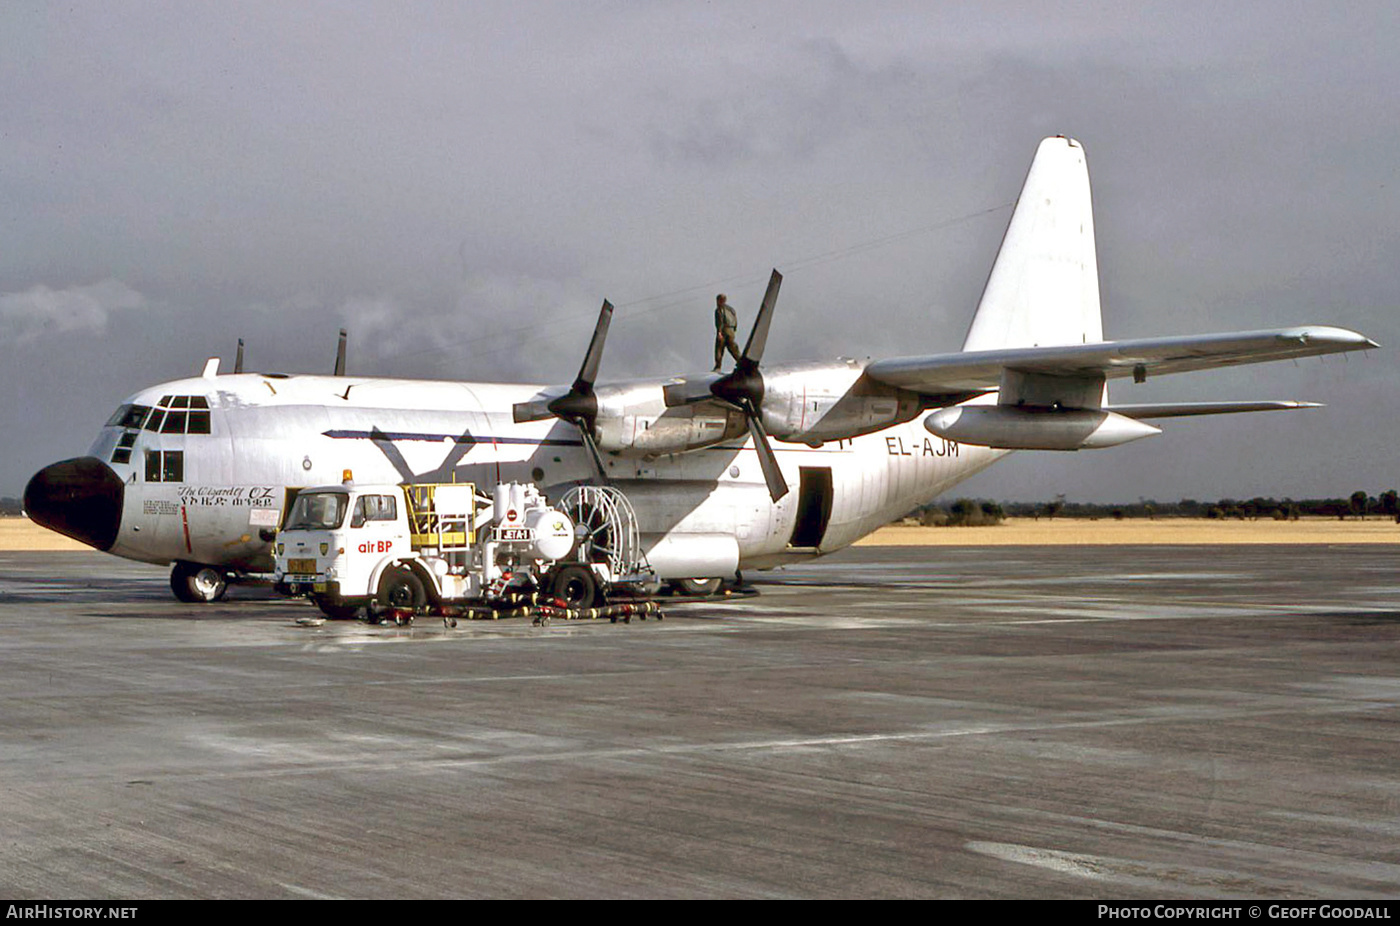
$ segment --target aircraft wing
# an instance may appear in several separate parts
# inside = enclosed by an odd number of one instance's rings
[[[866,375],[879,382],[924,394],[935,395],[963,392],[986,392],[999,388],[1004,370],[1072,378],[1138,378],[1260,362],[1300,358],[1378,347],[1377,343],[1354,331],[1329,326],[1308,326],[1292,328],[1208,335],[1110,341],[1060,346],[998,349],[877,360],[866,367]]]

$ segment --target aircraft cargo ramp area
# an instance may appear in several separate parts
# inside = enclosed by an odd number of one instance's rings
[[[668,605],[665,622],[465,622],[455,629],[425,618],[406,628],[342,622],[297,626],[312,606],[235,588],[224,602],[195,608],[171,600],[165,571],[92,553],[0,553],[0,820],[0,880],[8,897],[758,897],[1373,898],[1400,894],[1395,737],[1400,715],[1400,624],[1395,551],[1388,545],[859,548],[810,564],[754,577],[757,597]]]

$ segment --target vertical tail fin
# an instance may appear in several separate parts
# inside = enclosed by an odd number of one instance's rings
[[[1050,137],[1040,142],[963,347],[967,351],[1101,342],[1103,338],[1090,188],[1084,150],[1077,141],[1066,137]]]

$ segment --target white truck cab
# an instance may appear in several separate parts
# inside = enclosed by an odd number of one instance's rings
[[[418,607],[426,601],[421,579],[415,584],[405,579],[404,566],[414,558],[405,493],[401,487],[384,485],[358,486],[349,483],[338,486],[317,487],[300,491],[288,512],[276,541],[275,583],[280,589],[294,594],[305,592],[331,617],[348,617],[377,599],[381,580],[393,569],[384,605]]]

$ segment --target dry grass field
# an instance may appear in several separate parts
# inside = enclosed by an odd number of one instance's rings
[[[42,527],[25,518],[17,517],[0,517],[0,552],[63,551],[78,551],[92,549],[83,544]]]
[[[1061,518],[1057,519],[1009,519],[1000,525],[984,527],[927,527],[899,524],[886,527],[856,543],[862,546],[975,546],[984,545],[1285,544],[1400,543],[1400,526],[1388,519],[1355,520],[1305,519],[1294,521],[1221,521],[1201,519],[1160,519],[1090,520]]]
[[[1094,545],[1161,544],[1277,544],[1400,543],[1400,526],[1387,519],[1355,520],[1310,519],[1295,521],[1213,521],[1201,519],[1113,520],[1056,519],[1011,519],[995,527],[926,527],[900,524],[889,526],[858,542],[858,546]],[[22,518],[0,518],[0,551],[82,551],[90,548]]]

